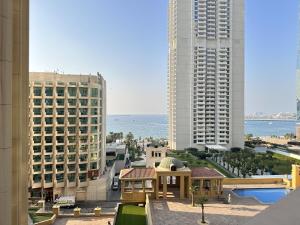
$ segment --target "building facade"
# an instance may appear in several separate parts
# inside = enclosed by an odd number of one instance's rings
[[[101,75],[94,76],[90,75],[63,75],[55,73],[30,73],[29,84],[30,89],[29,98],[29,133],[30,137],[29,146],[29,188],[33,197],[38,197],[42,196],[49,200],[64,195],[75,195],[77,199],[85,200],[87,195],[86,191],[90,181],[97,179],[103,172],[106,164],[105,153],[106,123],[106,85],[105,81]]]
[[[228,148],[233,147],[244,147],[244,129],[244,0],[169,0],[169,55],[168,78],[168,104],[169,132],[169,148],[180,150],[189,147],[203,148],[207,145],[220,145]]]

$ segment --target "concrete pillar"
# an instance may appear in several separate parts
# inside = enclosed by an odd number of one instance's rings
[[[167,176],[162,176],[163,180],[163,198],[166,199],[167,197]]]
[[[28,121],[28,98],[29,50],[28,52],[29,44],[29,4],[28,0],[0,0],[0,127],[1,127],[0,144],[0,224],[11,225],[19,225],[28,224],[27,220],[28,216],[27,211],[27,187],[28,163],[27,159],[28,151],[27,145]]]
[[[185,176],[180,176],[180,199],[184,199],[185,197]]]
[[[156,196],[155,197],[158,201],[159,197],[159,188],[160,180],[160,176],[157,176],[157,180],[155,182],[155,188],[156,186],[155,190],[155,194]]]

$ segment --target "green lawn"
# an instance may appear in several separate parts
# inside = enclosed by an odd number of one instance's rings
[[[168,153],[168,157],[173,157],[178,159],[182,161],[186,161],[189,168],[202,167],[204,167],[213,168],[217,170],[227,177],[231,178],[232,176],[225,170],[221,167],[213,164],[206,160],[201,160],[199,159],[195,156],[190,153],[186,153],[183,151],[175,151],[177,152]]]
[[[146,208],[137,206],[131,205],[120,205],[119,210],[117,217],[116,225],[133,225],[131,224],[138,225],[146,225],[146,220],[145,209]]]
[[[292,164],[300,164],[300,160],[294,159],[290,157],[284,156],[280,154],[273,154],[274,163],[274,167],[272,170],[274,174],[282,175],[287,174],[291,174]]]
[[[36,213],[38,209],[29,209],[28,212],[34,224],[35,223],[36,223],[44,221],[49,219],[54,215],[52,214],[40,215],[36,215]]]

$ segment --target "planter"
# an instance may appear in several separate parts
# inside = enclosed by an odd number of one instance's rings
[[[94,209],[94,213],[96,217],[100,217],[101,215],[101,208],[98,207]]]
[[[52,210],[52,211],[54,215],[58,216],[60,212],[60,206],[56,205],[53,205]]]
[[[74,217],[79,217],[80,215],[81,209],[80,208],[76,208],[72,211],[74,212]]]

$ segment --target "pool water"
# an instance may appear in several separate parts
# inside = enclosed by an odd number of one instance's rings
[[[257,199],[259,201],[264,204],[274,204],[276,203],[286,196],[287,196],[290,191],[290,190],[282,188],[255,188],[251,189],[236,189],[232,191],[240,197],[253,197]]]

